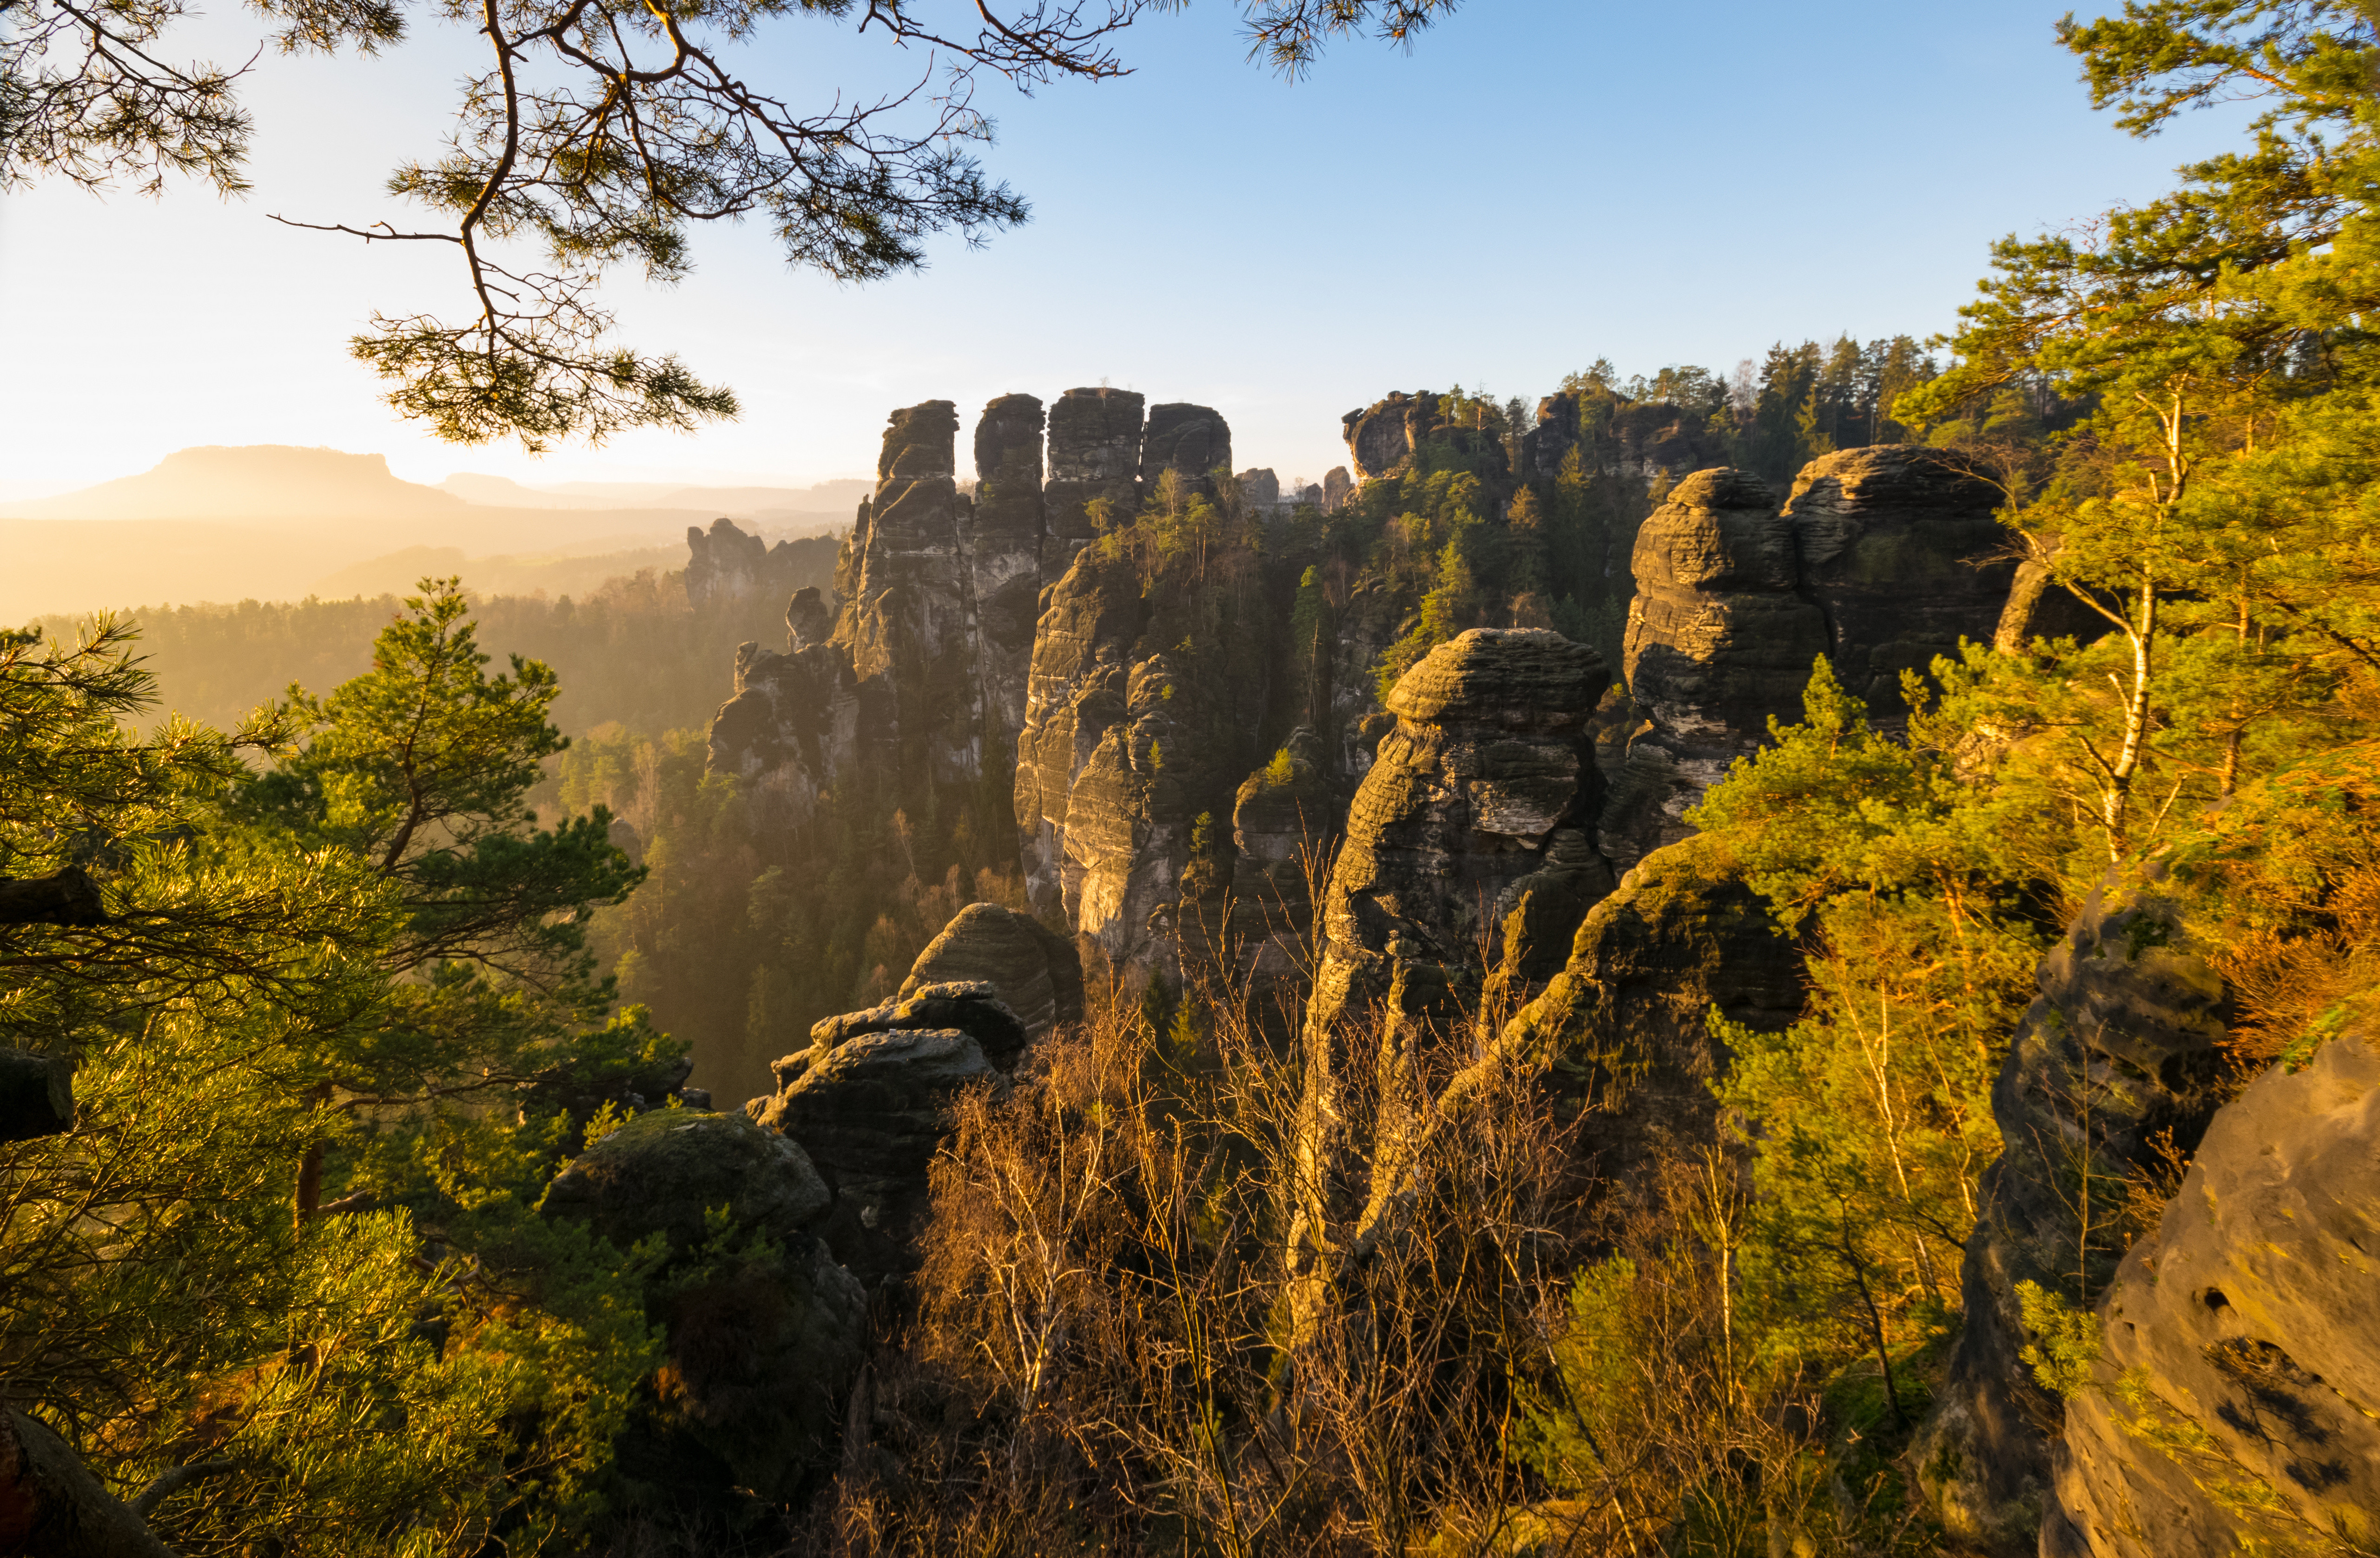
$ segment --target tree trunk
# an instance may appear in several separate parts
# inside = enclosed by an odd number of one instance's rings
[[[0,1558],[176,1558],[126,1503],[114,1497],[66,1443],[42,1422],[13,1409],[0,1408]]]

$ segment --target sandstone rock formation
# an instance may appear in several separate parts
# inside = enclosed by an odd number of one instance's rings
[[[715,716],[709,735],[708,765],[713,773],[735,773],[764,784],[788,809],[793,822],[807,820],[819,792],[856,769],[859,752],[859,691],[847,651],[840,643],[810,643],[789,653],[763,650],[752,643],[738,648],[734,694]],[[796,640],[816,620],[805,614],[793,633]]]
[[[2030,559],[2015,566],[2004,605],[1995,626],[1991,646],[2001,653],[2022,653],[2029,640],[2071,637],[2082,642],[2091,642],[2112,629],[2110,621],[2054,581],[2048,564]]]
[[[176,1554],[151,1532],[141,1514],[115,1496],[61,1438],[37,1417],[0,1405],[0,1554],[28,1558],[176,1558]]]
[[[1230,430],[1224,419],[1211,408],[1183,403],[1163,403],[1149,408],[1142,440],[1139,469],[1140,493],[1144,500],[1153,494],[1159,479],[1166,470],[1175,471],[1188,489],[1212,495],[1216,470],[1229,471],[1231,457]]]
[[[1588,474],[1679,478],[1720,464],[1720,447],[1709,432],[1707,416],[1697,409],[1656,402],[1635,403],[1587,391],[1563,391],[1539,400],[1534,427],[1522,435],[1519,474],[1524,481],[1549,482],[1558,477],[1571,452],[1577,451]]]
[[[1005,1087],[975,1039],[954,1029],[916,1029],[868,1031],[812,1053],[768,1108],[762,1119],[805,1146],[832,1191],[832,1201],[817,1231],[844,1268],[868,1288],[914,1272],[923,1257],[917,1241],[930,1209],[929,1168],[936,1152],[953,1126],[952,1107],[959,1092],[977,1086]]]
[[[1636,705],[1651,724],[1630,742],[1626,772],[1614,779],[1614,805],[1602,824],[1603,848],[1617,863],[1631,864],[1647,850],[1685,836],[1681,815],[1733,761],[1764,742],[1769,716],[1794,717],[1815,658],[1829,647],[1824,613],[1800,592],[1793,532],[1766,484],[1740,470],[1724,469],[1697,472],[1680,484],[1638,530],[1633,563],[1637,592],[1630,606],[1625,639],[1626,675]]]
[[[2179,1190],[2154,1228],[2131,1248],[2101,1306],[2103,1348],[2095,1387],[2069,1399],[2039,1552],[2059,1558],[2209,1558],[2252,1551],[2370,1550],[2380,1536],[2380,1350],[2373,1341],[2373,1299],[2380,1291],[2380,1055],[2368,1025],[2325,1042],[2304,1070],[2276,1065],[2215,1117]]]
[[[1336,512],[1343,506],[1355,484],[1345,467],[1333,467],[1326,474],[1320,489],[1320,506],[1325,513]]]
[[[865,1330],[865,1292],[808,1229],[828,1208],[828,1191],[798,1146],[733,1114],[659,1109],[634,1118],[582,1153],[547,1191],[543,1215],[578,1221],[623,1249],[654,1234],[667,1240],[671,1261],[652,1282],[647,1301],[668,1336],[667,1386],[636,1415],[618,1444],[618,1469],[711,1522],[738,1523],[808,1493],[831,1467],[841,1400],[858,1369]],[[723,1208],[739,1242],[694,1274],[688,1265],[705,1243],[709,1216]]]
[[[871,760],[917,778],[950,783],[977,777],[983,756],[982,697],[977,666],[973,594],[962,501],[954,483],[955,413],[951,402],[936,400],[892,413],[884,436],[875,496],[864,505],[849,544],[852,581],[834,636],[848,651],[859,694],[859,740]]]
[[[1767,1030],[1782,1029],[1799,1015],[1803,999],[1802,950],[1776,923],[1767,899],[1752,889],[1715,839],[1696,836],[1649,854],[1585,915],[1568,946],[1567,957],[1545,989],[1510,1021],[1500,1041],[1548,1067],[1549,1085],[1587,1115],[1579,1146],[1605,1182],[1627,1184],[1657,1148],[1711,1139],[1717,1107],[1706,1085],[1724,1071],[1729,1054],[1708,1024],[1713,1007],[1729,1020]]]
[[[772,547],[758,535],[746,535],[730,518],[714,518],[707,533],[697,526],[686,531],[690,556],[685,575],[685,588],[689,604],[698,612],[753,596],[781,596],[791,591],[803,561],[793,542],[782,540]]]
[[[1956,456],[1917,445],[1872,445],[1838,451],[1811,463],[1798,475],[1783,515],[1792,529],[1801,591],[1825,614],[1828,654],[1843,688],[1865,700],[1882,722],[1900,712],[1900,676],[1903,670],[1925,671],[1937,656],[1956,656],[1961,639],[1990,642],[2007,601],[2015,564],[2003,557],[2008,535],[1997,517],[2003,493]]]
[[[1308,1016],[1309,1033],[1320,1034],[1355,1007],[1386,1000],[1401,1014],[1421,1017],[1434,1008],[1451,971],[1480,975],[1479,944],[1495,937],[1527,878],[1560,878],[1588,900],[1609,884],[1585,837],[1602,798],[1587,737],[1587,722],[1608,677],[1594,651],[1548,631],[1475,629],[1436,648],[1398,683],[1388,702],[1397,721],[1354,795],[1325,904],[1326,945]]]
[[[1045,586],[1062,578],[1081,547],[1095,534],[1086,505],[1099,498],[1128,510],[1137,499],[1137,481],[1140,471],[1144,396],[1135,392],[1100,387],[1070,389],[1050,409],[1048,433],[1048,480],[1045,495],[1048,532],[1053,542],[1041,558],[1040,579]]]
[[[1235,480],[1243,501],[1251,507],[1267,510],[1278,509],[1283,505],[1281,484],[1276,473],[1269,468],[1256,468],[1237,473]]]
[[[1273,760],[1244,781],[1236,792],[1232,816],[1232,864],[1227,928],[1233,960],[1261,1004],[1274,989],[1302,981],[1315,908],[1312,874],[1319,871],[1341,828],[1345,795],[1331,774],[1322,743],[1311,728],[1300,726]]]
[[[1028,395],[1011,394],[987,403],[974,434],[974,454],[977,475],[969,578],[979,632],[979,676],[991,730],[1005,750],[1024,724],[1026,676],[1041,585],[1041,554],[1047,532],[1042,481],[1043,403]]]
[[[1483,430],[1447,422],[1438,396],[1428,391],[1411,396],[1397,391],[1371,407],[1345,414],[1342,426],[1358,483],[1407,471],[1416,452],[1428,444],[1439,444],[1443,456],[1502,477],[1510,467],[1500,438]]]
[[[2058,1421],[2058,1403],[2039,1389],[2019,1354],[2029,1342],[2016,1285],[2028,1280],[2073,1299],[2079,1266],[2092,1296],[2112,1280],[2123,1246],[2113,1216],[2100,1219],[2088,1238],[2073,1187],[2085,1166],[2097,1183],[2115,1185],[2153,1159],[2161,1138],[2185,1153],[2196,1145],[2216,1106],[2227,996],[2221,980],[2180,931],[2181,915],[2151,878],[2112,878],[2096,889],[2061,943],[2043,959],[2037,977],[2040,994],[2024,1016],[1992,1095],[2004,1153],[1985,1175],[1979,1216],[1962,1266],[1964,1329],[1949,1374],[1912,1459],[1929,1471],[1929,1489],[1954,1535],[1991,1552],[2033,1552],[2049,1479],[2048,1442],[2042,1424]]]
[[[1022,1018],[1002,1000],[998,990],[988,981],[947,982],[915,985],[914,976],[901,994],[877,1007],[822,1019],[811,1028],[812,1048],[807,1057],[790,1057],[778,1063],[780,1080],[790,1080],[802,1065],[823,1061],[827,1053],[860,1037],[879,1033],[932,1029],[958,1031],[975,1041],[990,1062],[1005,1068],[1013,1065],[1033,1033]]]
[[[916,959],[895,999],[902,1003],[931,985],[983,983],[1016,1016],[1028,1041],[1060,1023],[1079,1021],[1084,1014],[1084,984],[1079,955],[1071,940],[1049,931],[1032,917],[984,902],[965,907]]]

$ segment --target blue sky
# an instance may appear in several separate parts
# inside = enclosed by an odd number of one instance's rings
[[[446,447],[397,419],[342,344],[372,311],[461,307],[443,255],[276,227],[268,213],[321,221],[403,217],[378,188],[398,155],[432,150],[470,55],[467,32],[434,21],[380,60],[260,59],[249,94],[260,124],[249,198],[225,203],[198,189],[98,201],[55,184],[0,200],[0,262],[15,368],[0,384],[0,490],[61,489],[137,470],[187,444],[285,443],[382,452],[415,481],[475,469],[527,480],[813,481],[869,471],[885,411],[931,396],[955,400],[967,419],[992,395],[1108,382],[1224,411],[1239,462],[1315,478],[1342,459],[1338,417],[1391,390],[1467,385],[1533,398],[1599,355],[1633,373],[1689,361],[1723,371],[1775,340],[1939,331],[1972,291],[1994,237],[2061,225],[2168,187],[2172,166],[2227,140],[2227,122],[2203,116],[2154,141],[2131,141],[2091,110],[2052,30],[2058,7],[2028,0],[1820,4],[1475,0],[1407,54],[1366,41],[1343,43],[1294,87],[1247,63],[1232,0],[1197,0],[1126,35],[1126,79],[981,97],[1001,129],[986,163],[1032,201],[1035,220],[977,251],[945,241],[924,274],[856,289],[786,272],[758,226],[698,233],[696,275],[672,291],[625,279],[611,289],[628,343],[671,350],[742,395],[743,419],[690,435],[640,433],[531,459],[512,446]],[[750,52],[747,74],[797,93],[898,78],[922,65],[811,20],[787,20]],[[232,10],[198,23],[193,52],[245,55],[256,25]]]

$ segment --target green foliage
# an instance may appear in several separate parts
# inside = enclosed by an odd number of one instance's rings
[[[2016,1284],[2024,1330],[2034,1339],[2022,1347],[2021,1357],[2043,1388],[2058,1397],[2070,1399],[2095,1387],[2094,1372],[2103,1349],[2101,1324],[2098,1315],[2077,1308],[2061,1295],[2026,1279]]]
[[[532,1210],[568,1138],[565,1117],[520,1118],[521,1089],[534,1079],[650,1064],[674,1049],[632,1012],[606,1022],[581,942],[589,896],[618,897],[636,873],[581,822],[540,834],[520,802],[559,739],[543,719],[553,679],[541,665],[489,679],[455,592],[433,590],[382,635],[377,669],[321,700],[296,696],[230,739],[176,722],[145,741],[129,733],[152,693],[123,627],[103,622],[75,650],[15,636],[0,652],[0,707],[14,736],[5,761],[48,793],[0,810],[0,844],[13,870],[79,862],[98,882],[110,917],[104,925],[0,927],[10,978],[0,1008],[16,1043],[79,1057],[73,1131],[0,1148],[0,1341],[17,1399],[50,1420],[120,1492],[179,1465],[207,1468],[152,1516],[180,1551],[435,1552],[501,1523],[530,1546],[598,1514],[612,1439],[657,1354],[636,1295],[640,1260],[545,1226]],[[262,773],[237,760],[241,744],[283,754]]]

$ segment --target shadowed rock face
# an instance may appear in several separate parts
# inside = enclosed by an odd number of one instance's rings
[[[688,604],[698,611],[759,595],[779,595],[788,591],[799,567],[791,542],[781,541],[772,548],[759,535],[746,535],[732,520],[722,517],[713,520],[707,533],[699,527],[689,527],[686,533],[690,559],[684,578]]]
[[[959,1031],[976,1042],[988,1060],[1005,1067],[1013,1065],[1030,1037],[1025,1022],[1001,998],[996,987],[986,981],[932,983],[917,986],[873,1008],[822,1019],[811,1028],[812,1050],[806,1064],[816,1065],[827,1053],[869,1033],[929,1029]],[[781,1075],[794,1075],[790,1060],[777,1063]]]
[[[2216,1558],[2271,1544],[2286,1552],[2308,1531],[2346,1534],[2366,1551],[2380,1529],[2380,1351],[2373,1332],[2373,1299],[2380,1290],[2380,1056],[2366,1028],[2326,1042],[2303,1072],[2275,1066],[2215,1117],[2182,1184],[2155,1229],[2131,1248],[2104,1303],[2099,1388],[2069,1400],[2039,1551],[2122,1558]],[[2136,1411],[2114,1388],[2126,1378],[2144,1390],[2148,1424],[2197,1440],[2200,1453],[2177,1457],[2122,1422]],[[2227,1482],[2252,1497],[2217,1498],[2212,1490]],[[2273,1510],[2262,1519],[2243,1508],[2268,1498]]]
[[[1572,1106],[1587,1112],[1578,1143],[1599,1179],[1630,1184],[1658,1147],[1707,1141],[1715,1133],[1716,1103],[1706,1086],[1725,1069],[1729,1052],[1708,1026],[1713,1006],[1730,1020],[1767,1030],[1782,1029],[1799,1015],[1803,993],[1801,949],[1777,928],[1767,901],[1747,885],[1714,840],[1697,837],[1650,853],[1579,922],[1565,962],[1544,991],[1509,1023],[1503,1040],[1550,1066],[1549,1081]]]
[[[1310,728],[1300,726],[1281,750],[1286,763],[1270,762],[1243,782],[1236,792],[1232,818],[1234,852],[1228,931],[1245,978],[1259,988],[1283,981],[1302,982],[1302,956],[1311,927],[1314,905],[1309,872],[1319,869],[1340,831],[1345,792],[1331,777],[1323,744]]]
[[[1026,1039],[1038,1036],[1059,1023],[1079,1021],[1084,1014],[1084,984],[1079,956],[1072,941],[1048,930],[1030,916],[980,902],[963,908],[917,957],[897,995],[904,1002],[929,986],[956,983],[987,985],[1021,1023]]]
[[[1646,850],[1686,836],[1682,813],[1735,761],[1764,742],[1769,717],[1795,718],[1815,660],[1828,648],[1824,613],[1799,593],[1793,533],[1767,485],[1745,472],[1722,468],[1691,475],[1640,528],[1632,560],[1637,592],[1631,603],[1625,640],[1627,676],[1636,704],[1651,723],[1630,745],[1626,771],[1615,780],[1615,805],[1603,822],[1604,848],[1615,861],[1631,864]]]
[[[1521,438],[1520,476],[1526,481],[1544,482],[1555,480],[1571,451],[1581,448],[1587,471],[1652,478],[1664,474],[1675,477],[1716,465],[1720,455],[1707,430],[1707,418],[1687,408],[1657,403],[1617,403],[1572,391],[1543,397],[1537,406],[1536,425]]]
[[[1899,677],[1903,670],[1925,671],[1937,656],[1955,656],[1960,639],[1990,642],[2008,596],[2016,564],[1994,554],[2006,550],[2007,533],[1996,517],[2003,494],[1955,456],[1917,445],[1876,445],[1843,450],[1815,460],[1799,474],[1784,513],[1793,533],[1802,591],[1825,613],[1830,654],[1840,683],[1887,720],[1902,710]]]
[[[1284,503],[1281,481],[1276,472],[1269,468],[1255,468],[1238,473],[1235,479],[1243,499],[1250,507],[1267,509],[1280,508]],[[1297,494],[1292,494],[1290,501],[1297,501]]]
[[[1171,653],[1140,654],[1138,642],[1149,617],[1131,563],[1087,552],[1050,591],[1037,637],[1025,734],[1021,735],[1014,797],[1027,889],[1036,911],[1095,941],[1111,961],[1172,969],[1180,945],[1173,913],[1191,847],[1194,821],[1221,784],[1217,769],[1238,745],[1201,688],[1180,673]]]
[[[1324,512],[1335,512],[1343,506],[1354,488],[1354,483],[1344,467],[1333,467],[1326,475],[1320,488],[1320,506]]]
[[[884,437],[876,495],[863,510],[851,543],[856,577],[834,637],[848,648],[860,698],[861,747],[888,765],[912,758],[938,783],[977,778],[982,758],[980,688],[977,678],[973,593],[961,501],[955,491],[953,455],[957,419],[951,402],[937,400],[892,413]]]
[[[1474,629],[1435,649],[1393,688],[1388,708],[1397,720],[1354,797],[1325,905],[1326,948],[1308,1016],[1309,1033],[1322,1033],[1356,1005],[1388,997],[1393,989],[1443,982],[1447,969],[1479,971],[1478,947],[1514,907],[1516,883],[1547,871],[1577,878],[1582,893],[1597,894],[1609,883],[1585,836],[1601,799],[1586,724],[1609,677],[1595,651],[1548,631]]]
[[[990,1063],[975,1039],[954,1029],[905,1029],[864,1033],[814,1055],[766,1109],[764,1120],[805,1146],[834,1195],[818,1231],[841,1264],[868,1288],[914,1272],[923,1257],[917,1242],[930,1210],[929,1165],[953,1126],[953,1106],[961,1091],[981,1085],[1003,1090],[1007,1080]]]
[[[714,718],[709,736],[708,765],[712,772],[735,773],[758,782],[797,822],[809,817],[820,791],[854,770],[858,761],[859,690],[847,653],[840,644],[815,643],[790,654],[766,651],[752,643],[738,647],[734,694]]]
[[[735,1525],[753,1515],[751,1493],[772,1503],[803,1497],[832,1467],[841,1398],[857,1372],[866,1329],[864,1291],[808,1230],[829,1210],[829,1191],[799,1147],[734,1114],[663,1109],[638,1116],[586,1150],[554,1181],[542,1206],[544,1216],[580,1221],[623,1249],[656,1233],[667,1238],[672,1258],[647,1295],[665,1330],[669,1355],[654,1401],[638,1411],[617,1444],[624,1475],[657,1487],[707,1520]],[[723,1207],[735,1233],[760,1247],[716,1260],[690,1285],[676,1273],[705,1238],[710,1214]]]
[[[1059,580],[1095,531],[1085,507],[1093,499],[1105,498],[1127,510],[1135,500],[1140,470],[1144,398],[1139,393],[1101,387],[1070,389],[1050,408],[1048,436],[1049,480],[1045,491],[1048,532],[1054,542],[1042,556],[1040,573],[1044,585]]]
[[[1993,1552],[2034,1552],[2049,1473],[2046,1424],[2058,1421],[2058,1404],[2038,1389],[2019,1354],[2034,1339],[2024,1329],[2016,1286],[2026,1280],[2071,1296],[2084,1234],[2072,1187],[2086,1150],[2094,1175],[2111,1185],[2152,1161],[2164,1132],[2185,1153],[2197,1143],[2214,1111],[2228,997],[2220,980],[2179,929],[2180,914],[2151,880],[2111,879],[2093,894],[2062,943],[2045,957],[2036,975],[2040,994],[2022,1018],[1992,1096],[2004,1153],[1983,1176],[1980,1213],[1962,1264],[1963,1332],[1949,1377],[1912,1461],[1954,1470],[1928,1476],[1928,1488],[1955,1532]],[[2095,1294],[2114,1276],[2119,1251],[2108,1222],[2088,1246],[2086,1276]]]
[[[1482,430],[1447,422],[1439,396],[1427,391],[1410,396],[1397,391],[1367,408],[1349,412],[1342,419],[1342,429],[1357,483],[1407,471],[1415,454],[1426,443],[1438,444],[1441,454],[1471,462],[1472,469],[1488,470],[1501,478],[1509,467],[1501,439]]]
[[[1160,476],[1168,469],[1176,471],[1188,488],[1210,495],[1214,492],[1213,472],[1229,469],[1231,459],[1230,430],[1224,419],[1211,408],[1182,403],[1165,403],[1149,408],[1141,448],[1140,481],[1144,499],[1153,494]]]
[[[988,720],[1004,747],[1012,745],[1024,722],[1026,681],[1040,586],[1040,559],[1046,530],[1042,479],[1043,403],[1029,395],[1008,395],[988,403],[976,429],[974,444],[977,476],[970,579],[979,636],[979,670]]]

